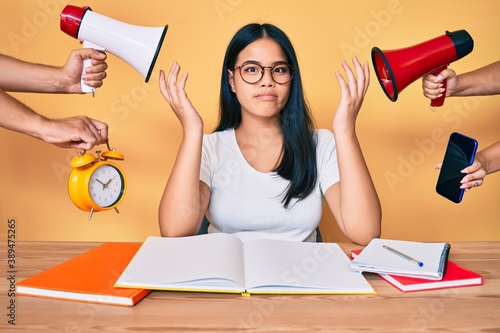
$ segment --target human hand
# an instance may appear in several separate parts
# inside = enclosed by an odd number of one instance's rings
[[[481,186],[484,182],[484,178],[487,174],[486,167],[482,161],[476,157],[471,165],[463,169],[461,172],[467,175],[461,180],[461,184],[462,184],[460,188],[466,191],[470,190],[473,187]]]
[[[46,124],[40,138],[46,142],[51,143],[62,148],[72,148],[88,150],[93,148],[96,145],[104,143],[108,141],[108,126],[107,124],[85,116],[78,116],[74,117],[57,119],[45,119]]]
[[[184,128],[191,126],[204,126],[201,118],[189,99],[185,90],[188,74],[185,72],[177,84],[178,76],[180,71],[180,67],[178,63],[174,62],[166,79],[165,74],[163,70],[160,71],[160,91],[172,109]]]
[[[107,57],[105,53],[89,48],[83,48],[85,49],[73,50],[71,53],[66,63],[62,68],[61,76],[62,76],[61,82],[65,85],[62,89],[70,93],[82,93],[81,84],[80,80],[83,79],[83,82],[88,86],[96,88],[101,87],[106,76],[107,63],[105,61]],[[85,73],[82,75],[83,65],[83,60],[92,58],[91,62],[92,66],[85,68]]]
[[[356,76],[345,61],[342,64],[346,74],[347,82],[338,70],[336,75],[341,91],[341,98],[333,122],[333,129],[335,133],[341,130],[354,130],[356,119],[369,86],[370,78],[368,62],[364,62],[363,67],[355,56],[353,62],[355,68]]]
[[[450,69],[445,69],[436,76],[432,74],[427,74],[423,76],[422,80],[422,84],[423,92],[424,96],[432,100],[436,99],[440,97],[445,93],[445,96],[448,97],[454,93],[458,84],[458,79],[456,74],[454,70]],[[447,79],[446,86],[446,90],[443,86],[443,81]]]
[[[484,183],[484,177],[487,175],[484,164],[479,160],[481,159],[475,158],[472,164],[460,171],[466,175],[462,179],[460,188],[465,190],[466,192],[474,187],[478,187]],[[441,169],[442,165],[442,162],[436,165],[435,169]]]

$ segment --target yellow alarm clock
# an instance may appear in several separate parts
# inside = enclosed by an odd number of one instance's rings
[[[92,154],[83,151],[70,162],[73,169],[69,176],[68,187],[69,195],[73,203],[82,210],[90,212],[88,218],[90,220],[94,212],[113,209],[119,214],[117,207],[122,201],[126,192],[127,184],[125,175],[121,168],[110,160],[123,160],[124,156],[113,149],[110,149],[108,144],[109,151],[104,152],[96,151],[97,157]]]

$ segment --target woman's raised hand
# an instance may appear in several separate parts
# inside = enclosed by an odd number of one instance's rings
[[[188,74],[184,73],[182,77],[178,80],[180,69],[180,65],[176,62],[174,62],[166,78],[163,70],[160,71],[160,91],[170,106],[181,123],[184,129],[190,126],[204,126],[201,118],[189,99],[185,90]]]

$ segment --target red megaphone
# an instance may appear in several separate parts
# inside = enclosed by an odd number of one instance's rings
[[[462,58],[471,52],[473,48],[473,41],[470,35],[464,29],[453,32],[446,31],[445,35],[430,40],[410,47],[395,50],[383,51],[376,47],[373,47],[371,53],[373,65],[379,82],[387,97],[392,101],[396,101],[400,92],[407,86],[427,73],[431,73],[436,75],[446,68],[450,63]],[[431,106],[442,106],[445,98],[445,92],[442,97],[431,101]],[[446,88],[446,79],[443,83],[443,87]]]

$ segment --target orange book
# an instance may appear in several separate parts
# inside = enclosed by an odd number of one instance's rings
[[[398,275],[375,273],[400,290],[404,292],[418,291],[427,290],[447,288],[481,285],[484,283],[484,278],[480,274],[465,268],[453,262],[448,260],[447,267],[442,279],[438,280],[412,277]],[[362,250],[354,250],[351,252],[354,259]]]
[[[110,242],[101,245],[67,261],[17,283],[16,290],[17,294],[79,301],[128,306],[133,306],[148,294],[151,290],[141,289],[118,288],[114,287],[115,282],[138,250],[142,244]]]

